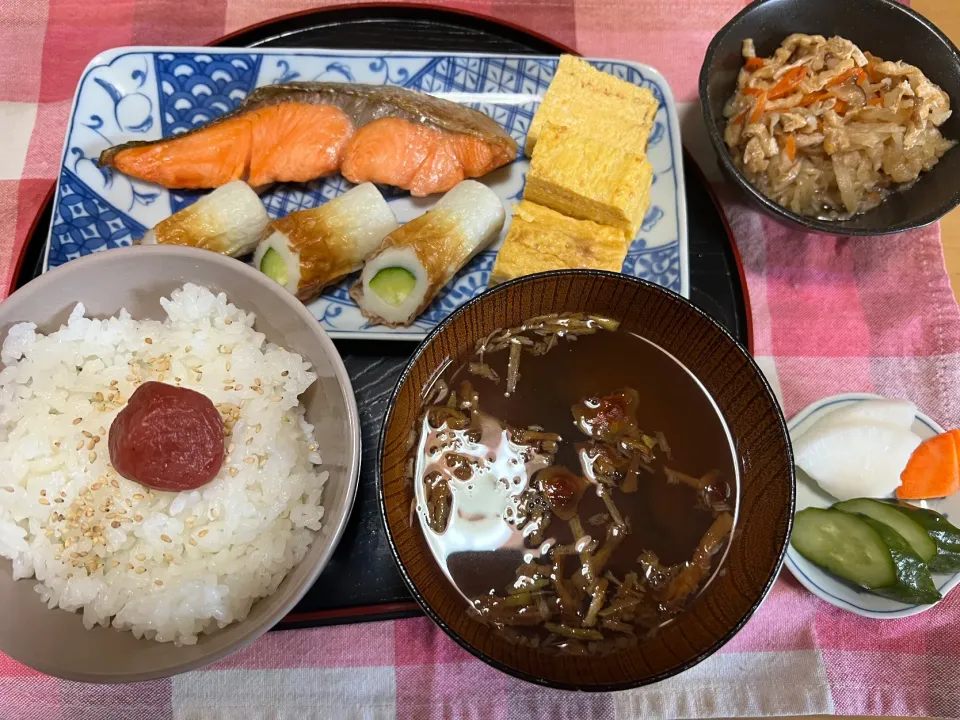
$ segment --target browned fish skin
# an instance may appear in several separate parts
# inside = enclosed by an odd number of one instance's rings
[[[311,103],[335,106],[343,111],[351,120],[356,128],[382,118],[398,118],[431,126],[443,131],[470,135],[500,146],[512,157],[516,156],[517,142],[495,121],[481,112],[450,101],[400,87],[343,83],[296,82],[262,87],[254,90],[238,108],[177,137],[203,131],[212,126],[259,108],[284,103]],[[116,154],[126,149],[150,145],[171,139],[164,138],[156,141],[134,141],[112,147],[100,153],[99,166],[111,166]]]

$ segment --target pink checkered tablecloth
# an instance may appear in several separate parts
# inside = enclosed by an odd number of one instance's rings
[[[515,680],[474,660],[425,619],[270,633],[252,646],[211,667],[168,680],[124,686],[87,686],[43,676],[0,655],[0,719],[117,718],[301,718],[430,720],[443,717],[497,719],[712,717],[821,713],[956,716],[960,710],[960,594],[955,593],[934,609],[914,618],[877,622],[839,611],[809,594],[785,572],[758,613],[722,651],[684,675],[649,688],[613,694],[581,694],[547,690]],[[752,306],[756,355],[780,396],[788,417],[819,396],[861,390],[910,397],[944,425],[960,427],[960,316],[945,272],[938,226],[887,238],[826,237],[789,232],[741,205],[728,187],[719,190],[742,254]],[[146,44],[200,45],[252,23],[315,6],[311,0],[205,0],[0,0],[0,288],[8,285],[31,223],[55,177],[72,96],[82,69],[97,52],[114,46]],[[705,47],[718,28],[745,4],[745,0],[455,0],[445,5],[495,17],[538,31],[588,55],[639,60],[657,67],[668,79],[682,108],[684,139],[708,174],[715,171],[696,104],[696,80]]]

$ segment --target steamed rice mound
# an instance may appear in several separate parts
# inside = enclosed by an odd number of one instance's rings
[[[85,318],[83,304],[76,305],[66,326],[45,337],[30,322],[13,326],[3,344],[0,401],[0,554],[12,560],[14,578],[37,578],[36,591],[49,606],[82,611],[84,626],[107,625],[130,630],[137,636],[181,644],[195,644],[198,635],[246,618],[254,601],[273,592],[292,567],[302,559],[322,521],[321,492],[326,479],[311,426],[305,422],[298,398],[316,378],[300,356],[271,344],[251,328],[255,318],[204,288],[189,284],[160,301],[168,316],[165,321],[135,320],[124,310],[107,320]],[[208,395],[224,417],[227,449],[223,467],[215,480],[196,490],[176,493],[152,491],[117,474],[110,464],[106,438],[112,421],[138,385],[149,380],[178,384]]]

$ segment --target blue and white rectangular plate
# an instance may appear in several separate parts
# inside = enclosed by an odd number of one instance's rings
[[[130,244],[158,222],[193,202],[202,192],[172,191],[97,167],[96,160],[105,148],[132,140],[152,140],[189,130],[238,106],[254,87],[290,81],[333,81],[399,85],[467,104],[492,116],[514,136],[522,150],[529,124],[555,72],[557,57],[368,51],[276,50],[140,47],[112,49],[97,56],[84,71],[74,101],[67,132],[44,266],[44,272],[80,256]],[[689,280],[685,200],[679,122],[671,90],[659,72],[643,64],[611,60],[590,60],[597,68],[651,90],[660,103],[647,153],[654,171],[650,210],[624,262],[623,272],[655,282],[688,296]],[[330,289],[309,307],[333,338],[420,339],[450,313],[485,289],[501,238],[462,269],[411,327],[395,329],[369,325],[347,293],[353,277]],[[304,185],[286,184],[272,186],[261,198],[273,218],[316,206],[350,189],[350,184],[337,175]],[[480,179],[501,197],[509,213],[521,197],[528,161],[522,158]],[[437,198],[415,198],[391,188],[385,194],[401,223],[429,209]]]

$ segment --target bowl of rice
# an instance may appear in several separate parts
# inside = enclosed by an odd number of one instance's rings
[[[33,281],[0,304],[0,461],[6,469],[0,485],[0,650],[33,669],[70,680],[109,683],[148,680],[199,668],[249,644],[288,613],[315,581],[330,558],[348,520],[358,483],[360,442],[358,414],[348,375],[333,343],[301,302],[246,264],[206,251],[170,245],[119,249],[76,260]],[[157,490],[123,476],[111,465],[112,424],[137,388],[152,381],[194,390],[212,401],[223,421],[223,464],[212,481],[191,490]]]

